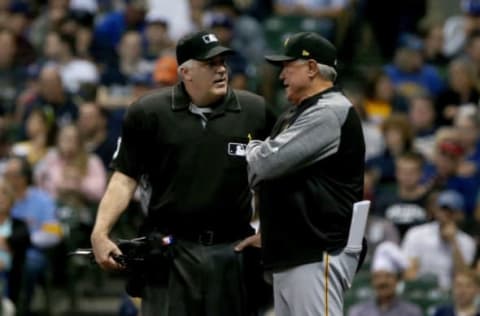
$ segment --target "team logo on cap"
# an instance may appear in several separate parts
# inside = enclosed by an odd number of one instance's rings
[[[209,34],[202,36],[202,39],[206,45],[207,44],[214,42],[218,42],[218,38],[213,34]]]
[[[310,56],[310,53],[308,51],[304,50],[302,52],[302,56]]]

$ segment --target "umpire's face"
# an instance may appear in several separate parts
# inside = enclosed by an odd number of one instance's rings
[[[286,96],[289,102],[297,106],[304,99],[309,96],[310,89],[312,81],[318,71],[317,67],[317,63],[313,60],[295,59],[297,60],[283,62],[280,78],[285,88]]]
[[[202,61],[198,60],[192,60],[192,64],[186,71],[184,75],[184,80],[190,81],[190,85],[198,97],[202,104],[196,104],[199,106],[208,105],[216,101],[220,98],[226,95],[228,86],[228,75],[225,56],[219,55],[210,59]]]

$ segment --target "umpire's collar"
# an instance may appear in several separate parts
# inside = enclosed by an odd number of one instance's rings
[[[172,87],[171,92],[171,107],[173,111],[179,111],[188,109],[191,102],[191,99],[186,90],[182,82]],[[241,110],[241,106],[236,95],[229,86],[226,96],[220,101],[211,105],[215,112],[233,111],[237,112]]]

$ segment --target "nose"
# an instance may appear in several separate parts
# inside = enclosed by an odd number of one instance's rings
[[[280,71],[279,77],[281,80],[285,79],[285,68],[282,68],[281,73]]]

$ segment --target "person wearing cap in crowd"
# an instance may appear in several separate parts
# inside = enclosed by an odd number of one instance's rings
[[[398,245],[389,241],[387,241],[380,244],[377,248],[373,256],[371,269],[372,285],[375,292],[374,298],[370,300],[356,304],[349,309],[348,316],[422,316],[423,314],[420,308],[416,305],[404,300],[397,295],[397,285],[403,278],[403,274],[408,266],[408,262],[407,258]]]
[[[410,263],[405,275],[407,279],[414,279],[426,275],[432,275],[436,276],[439,287],[446,290],[451,288],[453,272],[468,267],[473,263],[475,254],[475,242],[473,238],[461,230],[458,226],[463,218],[463,211],[465,203],[462,195],[453,190],[446,190],[439,193],[434,211],[434,221],[410,228],[407,232],[402,243],[402,248],[409,259]]]
[[[344,251],[347,241],[354,203],[362,200],[365,148],[360,118],[351,103],[334,84],[337,74],[336,48],[325,38],[314,32],[301,32],[288,37],[285,42],[283,55],[266,55],[266,60],[282,68],[279,78],[283,83],[288,101],[293,104],[279,119],[267,140],[252,140],[247,147],[247,157],[250,185],[255,190],[260,219],[260,234],[251,238],[249,242],[257,242],[260,238],[263,249],[263,262],[266,269],[273,272],[274,302],[276,316],[299,315],[343,315],[343,293],[352,280],[359,263],[360,251]]]
[[[264,139],[268,134],[274,121],[262,97],[249,92],[230,89],[225,57],[234,51],[221,45],[214,34],[202,31],[184,36],[177,44],[176,55],[181,82],[175,86],[162,88],[139,99],[129,107],[124,120],[122,133],[112,164],[115,170],[99,208],[91,239],[97,263],[104,269],[118,269],[122,266],[113,259],[122,253],[109,236],[113,225],[126,208],[138,185],[143,189],[143,199],[148,209],[143,229],[146,234],[153,232],[174,237],[171,246],[172,258],[163,268],[146,269],[146,286],[137,294],[142,297],[142,316],[183,315],[194,316],[253,315],[253,307],[247,303],[244,267],[246,252],[234,252],[234,245],[254,233],[250,225],[251,213],[251,196],[248,184],[245,151],[249,139]],[[146,262],[147,266],[160,266],[158,262]]]
[[[395,88],[402,96],[407,97],[423,92],[427,92],[432,96],[437,96],[442,92],[445,87],[443,80],[435,67],[426,64],[423,57],[423,49],[424,45],[422,39],[413,34],[404,34],[399,38],[393,62],[384,66],[384,70],[393,83]]]

